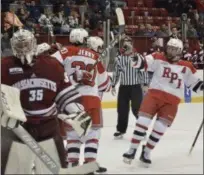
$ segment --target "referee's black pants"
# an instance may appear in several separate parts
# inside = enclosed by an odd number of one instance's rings
[[[121,132],[122,133],[126,133],[127,128],[128,124],[129,115],[130,103],[131,101],[131,108],[133,113],[137,120],[138,116],[138,112],[143,98],[143,93],[142,88],[140,84],[136,84],[138,85],[120,85],[118,94],[117,109],[118,116],[117,125],[117,131]]]

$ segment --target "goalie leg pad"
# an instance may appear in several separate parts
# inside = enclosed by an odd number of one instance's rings
[[[100,135],[100,129],[96,129],[92,128],[92,130],[91,128],[88,134],[85,138],[85,151],[84,156],[85,162],[95,161],[97,157],[98,147],[100,137],[101,133]]]
[[[67,160],[68,164],[70,163],[79,162],[80,154],[80,150],[81,144],[82,144],[78,135],[76,132],[77,131],[71,130],[73,131],[68,131],[67,136],[67,144],[66,148],[67,154]]]
[[[25,144],[19,143],[14,141],[11,146],[11,148],[9,154],[8,161],[6,167],[5,174],[32,174],[33,165],[35,157],[35,156],[31,151]]]

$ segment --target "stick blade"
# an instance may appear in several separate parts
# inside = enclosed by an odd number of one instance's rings
[[[125,25],[125,20],[123,12],[121,8],[116,8],[115,12],[116,12],[117,17],[118,21],[118,23],[121,27],[121,25]]]
[[[99,165],[95,162],[90,162],[92,163],[89,163],[79,166],[68,168],[67,169],[61,168],[59,172],[59,174],[86,174],[94,172],[99,169]]]

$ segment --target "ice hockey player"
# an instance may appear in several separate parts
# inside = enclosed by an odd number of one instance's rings
[[[18,88],[20,91],[20,98],[22,107],[27,118],[27,121],[21,124],[31,135],[36,141],[40,142],[41,146],[49,153],[51,157],[63,167],[66,168],[65,155],[65,151],[62,138],[60,137],[59,130],[59,126],[57,116],[60,113],[68,114],[72,113],[76,117],[86,118],[90,121],[80,124],[84,125],[84,133],[86,133],[87,126],[91,123],[91,119],[87,113],[83,111],[83,106],[77,102],[80,98],[80,94],[76,91],[75,87],[70,84],[62,66],[56,59],[49,56],[40,55],[36,56],[36,52],[37,48],[36,39],[31,32],[23,29],[21,29],[14,33],[11,39],[11,44],[14,56],[3,58],[1,61],[2,66],[1,73],[1,83],[7,85]],[[45,167],[39,159],[35,157],[31,151],[23,144],[20,141],[11,130],[19,125],[20,121],[10,122],[10,116],[6,116],[4,112],[1,115],[1,140],[1,174],[30,174],[34,171],[35,174],[50,174],[49,170]]]
[[[101,102],[102,100],[104,91],[105,92],[109,92],[111,88],[111,78],[108,74],[103,65],[101,61],[97,64],[97,76],[98,92]],[[91,49],[97,53],[95,54],[101,54],[103,50],[104,46],[104,42],[103,41],[100,37],[96,36],[89,36],[87,40],[87,46]],[[98,173],[102,173],[107,171],[107,169],[103,167],[100,167],[99,170],[95,171]],[[103,117],[102,108],[101,106],[100,113],[102,119]]]
[[[103,65],[101,61],[97,64],[98,73],[97,71],[98,89],[100,98],[102,99],[103,93],[104,92],[109,92],[111,88],[111,78],[108,74]],[[101,54],[103,50],[104,44],[103,40],[100,37],[96,36],[89,36],[87,40],[87,46],[98,54]]]
[[[57,58],[64,66],[70,81],[74,85],[78,86],[77,91],[82,95],[81,100],[86,112],[91,116],[92,120],[92,126],[86,137],[82,138],[78,137],[77,133],[73,129],[72,131],[68,125],[67,130],[67,158],[68,166],[73,166],[78,165],[80,156],[80,148],[83,142],[85,144],[84,155],[84,159],[85,163],[91,162],[96,160],[97,156],[98,147],[100,136],[100,129],[102,126],[102,119],[100,114],[101,108],[101,102],[99,97],[98,92],[97,74],[100,73],[99,66],[97,66],[92,70],[93,65],[98,58],[98,54],[91,49],[87,47],[87,43],[88,33],[85,29],[79,28],[73,29],[70,33],[70,38],[69,40],[72,45],[63,48],[59,51],[53,54],[52,56]],[[100,61],[98,65],[101,65]]]
[[[164,134],[167,128],[171,126],[176,116],[180,100],[183,96],[183,92],[184,84],[191,89],[196,93],[203,92],[204,85],[202,80],[195,76],[196,70],[190,62],[181,60],[180,59],[182,53],[183,45],[182,41],[178,39],[172,39],[168,40],[166,48],[166,53],[164,54],[157,53],[152,55],[148,55],[146,59],[134,57],[132,61],[132,65],[133,67],[141,69],[145,67],[148,70],[154,72],[152,80],[148,91],[141,105],[138,119],[133,134],[129,151],[123,154],[124,162],[130,164],[135,157],[138,148],[152,120],[155,115],[157,117],[155,122],[151,133],[147,141],[146,145],[142,145],[142,152],[140,157],[140,161],[146,166],[150,166],[151,162],[150,154],[156,145]]]

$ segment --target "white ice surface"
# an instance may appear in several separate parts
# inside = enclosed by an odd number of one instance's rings
[[[131,112],[130,117],[129,124],[127,132],[122,140],[114,140],[113,134],[116,130],[117,113],[116,109],[109,109],[103,110],[104,122],[104,126],[101,137],[98,157],[98,161],[100,165],[105,167],[109,170],[107,174],[115,174],[113,173],[122,174],[177,174],[175,173],[182,174],[190,174],[194,173],[199,174],[203,174],[203,129],[195,146],[191,155],[188,155],[189,150],[202,120],[203,116],[203,104],[181,104],[176,118],[171,128],[169,128],[152,153],[152,164],[150,168],[146,168],[142,167],[138,158],[140,155],[141,149],[138,150],[136,158],[131,165],[124,164],[123,161],[122,154],[128,150],[133,130],[134,130],[135,120]]]

